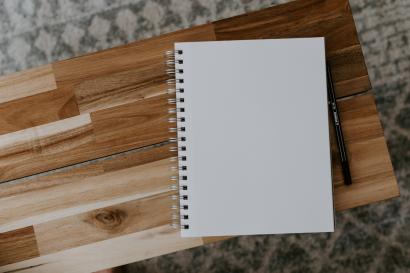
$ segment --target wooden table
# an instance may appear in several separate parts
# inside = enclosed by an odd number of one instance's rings
[[[169,152],[167,112],[166,78],[163,53],[179,41],[196,41],[326,36],[327,58],[331,65],[350,159],[353,186],[343,186],[337,151],[333,147],[334,187],[335,206],[338,211],[398,196],[399,192],[372,93],[368,75],[349,5],[347,0],[301,0],[142,41],[33,69],[0,78],[0,195],[0,272],[88,272],[124,264],[212,242],[222,238],[205,238],[181,239],[178,232],[170,228],[170,203],[169,176],[172,175],[170,157],[176,155]],[[47,172],[37,176],[30,175]]]

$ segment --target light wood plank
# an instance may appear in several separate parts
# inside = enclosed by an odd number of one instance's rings
[[[40,224],[34,227],[39,249],[41,255],[44,255],[112,238],[141,231],[148,229],[171,224],[171,206],[174,202],[170,196],[176,192],[166,192],[168,193],[159,194],[148,197],[142,199],[138,199],[85,213],[75,215]]]
[[[19,72],[13,74],[0,77],[0,104],[6,102],[12,101],[17,99],[34,95],[53,90],[57,88],[53,70],[51,65],[45,65],[39,67]]]
[[[201,238],[181,238],[179,232],[167,225],[110,239],[87,245],[43,256],[10,265],[0,267],[0,272],[7,273],[15,272],[28,273],[53,273],[57,272],[74,273],[94,272],[99,270],[146,259],[157,256],[166,254],[177,251],[202,245],[203,243]]]
[[[70,168],[68,170],[62,169],[54,171],[56,172],[46,173],[40,175],[24,178],[4,183],[0,183],[0,199],[4,199],[8,197],[13,197],[17,196],[21,194],[58,186],[59,185],[72,182],[77,180],[81,180],[85,178],[102,174],[104,171],[102,164],[96,163],[92,164],[88,164],[80,167]]]

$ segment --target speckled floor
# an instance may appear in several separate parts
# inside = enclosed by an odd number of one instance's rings
[[[337,214],[337,230],[333,235],[249,236],[177,253],[126,266],[128,272],[323,272],[410,272],[410,43],[410,0],[350,0],[374,90],[402,196],[394,200],[363,207]],[[73,0],[1,0],[0,5],[0,75],[110,47],[213,20],[227,17],[286,1],[250,0],[117,0],[91,0],[87,1]]]

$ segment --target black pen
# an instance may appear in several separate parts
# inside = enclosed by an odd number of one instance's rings
[[[328,101],[331,113],[333,118],[336,136],[339,153],[341,162],[344,181],[345,185],[349,185],[353,183],[352,182],[350,171],[344,139],[341,125],[339,115],[333,83],[333,81],[329,64],[327,64],[327,75],[328,97]]]

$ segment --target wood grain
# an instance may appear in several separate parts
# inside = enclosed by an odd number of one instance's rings
[[[61,166],[83,161],[89,158],[87,154],[94,140],[92,129],[91,119],[89,115],[85,114],[71,118],[7,134],[0,135],[0,179],[4,181],[29,175],[56,168]]]
[[[170,196],[176,192],[168,192],[111,206],[99,209],[90,212],[74,215],[34,226],[39,249],[41,255],[44,255],[104,240],[110,239],[115,237],[137,232],[156,227],[171,224],[171,206],[173,203]]]
[[[339,98],[370,90],[371,86],[369,79],[367,70],[360,44],[357,44],[337,51],[332,54],[327,53],[327,60],[331,67],[332,71],[332,75],[335,85],[335,92]]]
[[[290,11],[294,16],[301,16],[292,21],[285,20],[287,14],[283,15],[279,15],[279,11],[275,7],[255,12],[255,14],[248,14],[220,21],[215,23],[215,31],[217,40],[269,39],[278,38],[290,38],[313,37],[322,36],[326,38],[326,51],[331,54],[336,51],[340,50],[359,43],[353,18],[350,14],[344,14],[338,13],[334,15],[327,13],[310,15],[306,15],[305,5],[312,1],[309,0],[305,1],[297,1],[293,2],[295,8]],[[322,1],[330,4],[337,1]],[[319,16],[313,20],[314,15]],[[325,8],[332,8],[329,5]]]
[[[345,97],[350,95],[352,91],[350,90],[355,90],[359,91],[364,90],[368,90],[372,87],[371,86],[370,80],[368,75],[364,75],[366,76],[359,76],[352,79],[343,80],[339,80],[339,81],[334,83],[335,90],[338,90],[338,96],[341,97]]]
[[[159,95],[164,94],[168,87],[166,84],[167,76],[162,72],[166,69],[162,61],[159,57],[155,64],[147,63],[139,69],[131,69],[111,74],[104,77],[94,79],[86,80],[73,87],[79,107],[81,113],[87,113],[129,103]]]
[[[27,228],[15,230],[7,233],[0,233],[0,266],[18,262],[36,257],[40,255],[37,248],[36,240],[34,232],[33,227],[27,227]]]
[[[387,146],[384,138],[383,131],[378,115],[373,95],[367,94],[368,95],[359,96],[338,102],[340,113],[347,149],[353,184],[350,186],[344,186],[340,161],[333,130],[332,131],[332,160],[334,187],[334,200],[336,210],[343,210],[395,197],[399,195],[399,189],[395,177],[393,168],[390,159]]]
[[[79,114],[78,106],[74,98],[74,93],[68,91],[64,92],[60,90],[54,90],[34,95],[21,98],[0,104],[0,134],[4,134],[17,131],[28,128],[45,124],[67,118],[75,116]]]
[[[166,141],[175,134],[169,132],[170,125],[167,120],[171,116],[168,112],[169,105],[166,99],[171,96],[164,94],[132,103],[98,111],[91,114],[97,146],[104,154],[108,154],[145,146]]]
[[[161,95],[132,103],[94,112],[90,114],[85,114],[51,123],[7,134],[0,135],[0,179],[4,181],[18,178],[62,167],[129,150],[166,141],[175,134],[168,131],[169,126],[168,119],[168,106],[167,99],[170,95]]]
[[[166,50],[172,49],[175,42],[192,41],[206,41],[215,40],[213,25],[208,24],[145,40],[91,54],[78,58],[58,62],[53,65],[59,89],[69,90],[75,93],[81,113],[90,112],[137,101],[149,97],[165,93],[166,89],[165,81],[167,77],[165,71],[164,54]]]
[[[236,39],[251,39],[270,38],[275,33],[282,32],[284,28],[293,29],[308,29],[310,25],[345,16],[351,16],[348,0],[304,0],[302,1],[293,1],[284,5],[280,5],[258,11],[248,13],[234,17],[214,22],[216,35],[217,39],[229,40]]]
[[[181,238],[178,232],[167,225],[151,229],[114,238],[51,254],[9,265],[0,267],[0,272],[7,273],[15,272],[24,273],[52,273],[65,271],[65,273],[86,272],[93,272],[107,268],[142,260],[177,251],[202,245],[203,243],[201,238]]]
[[[57,88],[53,70],[51,65],[46,65],[20,72],[0,77],[0,103],[12,101],[17,99],[34,95],[53,90]]]
[[[170,146],[165,146],[125,155],[105,161],[82,167],[42,178],[6,187],[0,199],[0,232],[7,231],[89,211],[127,201],[168,191],[170,183],[169,177],[176,173],[170,169],[173,164],[168,158],[175,154],[168,151]]]

